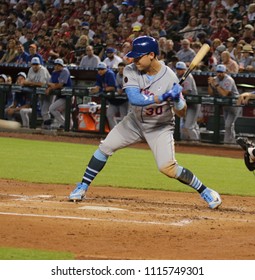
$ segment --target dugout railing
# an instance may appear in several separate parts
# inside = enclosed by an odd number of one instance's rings
[[[90,95],[89,91],[89,87],[81,84],[94,84],[97,71],[93,69],[89,69],[76,67],[68,67],[73,78],[73,82],[74,86],[70,89],[63,89],[62,92],[66,96],[65,131],[69,131],[70,119],[70,114],[72,110],[78,110],[72,106],[72,99],[73,97],[83,103],[84,99],[90,100],[94,97],[101,104],[100,117],[100,127],[98,133],[105,134],[106,110],[107,98],[109,97],[106,93],[102,93],[95,95]],[[221,125],[222,121],[222,106],[236,106],[236,98],[220,97],[212,97],[207,95],[207,83],[208,77],[214,75],[212,72],[208,72],[194,71],[193,74],[198,88],[199,94],[198,96],[187,96],[186,99],[188,104],[192,104],[196,103],[212,107],[214,112],[207,118],[210,125],[208,142],[211,142],[217,144],[221,143],[221,137],[222,129]],[[237,121],[237,133],[241,135],[243,133],[249,136],[255,136],[255,123],[254,119],[255,111],[255,102],[251,101],[248,105],[244,106],[244,109],[251,109],[249,114],[245,116],[241,116]],[[231,75],[234,79],[240,92],[251,91],[255,89],[254,81],[255,75],[254,73],[240,73]],[[45,88],[41,88],[33,88],[32,103],[32,112],[30,128],[35,129],[37,126],[37,112],[36,108],[39,94],[44,94]],[[1,65],[1,72],[15,77],[21,71],[28,72],[28,66],[5,65]],[[5,95],[16,85],[0,84],[0,118],[3,119],[4,117]],[[180,130],[178,117],[176,120],[176,126],[175,137],[177,141],[180,140]],[[49,71],[53,70],[53,66],[49,66]],[[74,130],[77,130],[77,125],[74,123]],[[55,94],[59,94],[59,90],[52,93]],[[246,128],[244,133],[242,127]]]

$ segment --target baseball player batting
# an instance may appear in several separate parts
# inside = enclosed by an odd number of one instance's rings
[[[98,173],[102,170],[106,163],[108,158],[116,151],[135,143],[145,140],[148,144],[154,156],[159,171],[170,178],[176,179],[182,183],[187,185],[196,190],[211,209],[217,208],[222,202],[219,194],[215,191],[205,186],[191,171],[184,167],[180,166],[175,158],[174,140],[173,136],[175,121],[175,114],[180,117],[184,116],[186,111],[187,105],[181,94],[182,87],[178,84],[179,80],[173,71],[163,63],[158,60],[159,48],[157,41],[153,38],[148,36],[142,36],[133,40],[132,47],[132,51],[128,52],[126,57],[133,58],[133,62],[125,67],[124,72],[124,82],[123,86],[130,102],[131,106],[131,110],[126,117],[111,130],[103,142],[102,141],[89,162],[81,182],[76,187],[69,197],[70,200],[77,201],[84,199],[89,186]]]

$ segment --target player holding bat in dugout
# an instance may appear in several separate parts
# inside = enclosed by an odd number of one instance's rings
[[[216,208],[222,203],[219,193],[207,187],[188,169],[179,165],[175,157],[174,138],[175,114],[180,117],[184,116],[186,111],[187,105],[181,93],[182,87],[178,84],[179,80],[174,72],[162,62],[157,59],[159,52],[158,42],[154,38],[147,36],[142,36],[133,40],[132,49],[126,56],[133,59],[133,63],[126,66],[124,70],[124,82],[123,87],[127,95],[131,105],[131,109],[127,116],[112,129],[104,140],[102,141],[90,160],[84,174],[82,180],[70,194],[69,199],[73,201],[78,201],[84,199],[89,186],[93,180],[105,165],[108,159],[115,151],[141,141],[145,140],[153,153],[159,171],[167,176],[178,180],[182,183],[188,185],[199,193],[202,198],[212,210]]]

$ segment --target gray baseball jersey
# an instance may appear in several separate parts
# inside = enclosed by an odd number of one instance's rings
[[[197,119],[200,111],[201,109],[201,104],[189,104],[187,108],[187,110],[184,123],[183,124],[182,134],[182,139],[195,140],[199,140],[199,132],[197,128],[198,127],[197,123]],[[193,74],[189,74],[187,78],[185,80],[182,85],[184,91],[187,91],[187,94],[194,95],[198,95],[197,87],[194,79],[192,75]]]
[[[33,67],[30,67],[28,72],[27,79],[29,81],[36,82],[40,82],[44,84],[48,83],[50,79],[50,74],[47,69],[47,68],[41,65],[39,70],[36,73],[33,69]]]
[[[123,88],[134,87],[139,88],[141,93],[148,96],[153,95],[161,95],[170,90],[174,83],[178,83],[178,79],[175,73],[168,67],[162,63],[161,70],[151,79],[148,75],[144,74],[137,70],[135,64],[131,64],[125,67],[124,72],[124,81]],[[163,123],[171,123],[174,127],[174,117],[172,108],[167,101],[160,104],[154,104],[147,106],[143,107],[139,106],[131,106],[131,110],[136,117],[137,120],[144,125],[145,128],[152,128],[153,126],[157,126]]]
[[[102,152],[107,155],[112,155],[117,150],[138,142],[145,140],[148,144],[154,155],[158,168],[169,165],[169,162],[176,162],[175,158],[173,132],[174,130],[174,115],[172,106],[168,101],[160,104],[154,104],[147,106],[131,106],[131,110],[125,118],[112,129],[105,140],[101,143],[99,147]],[[151,79],[146,75],[137,70],[135,64],[131,64],[125,67],[124,72],[124,88],[133,87],[138,87],[143,94],[150,95],[160,95],[166,92],[172,88],[174,82],[178,83],[178,79],[175,73],[168,67],[162,63],[161,70]]]
[[[224,143],[230,144],[228,143],[236,143],[235,138],[236,137],[235,130],[235,123],[236,119],[240,116],[242,108],[241,107],[229,106],[223,106],[223,113],[225,126]],[[226,90],[230,91],[230,93],[229,97],[237,97],[239,94],[237,87],[233,78],[227,74],[226,73],[222,81],[216,76],[215,78],[220,87],[221,87]],[[216,95],[219,95],[217,91],[215,90]]]
[[[226,74],[223,80],[221,80],[216,76],[215,78],[217,82],[219,85],[220,86],[224,89],[230,91],[230,96],[233,97],[237,97],[239,94],[237,87],[233,78],[230,76]]]

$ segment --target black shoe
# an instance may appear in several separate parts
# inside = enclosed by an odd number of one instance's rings
[[[46,126],[48,126],[52,124],[52,120],[50,119],[46,120],[45,120],[43,124]]]

